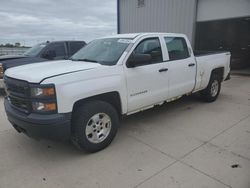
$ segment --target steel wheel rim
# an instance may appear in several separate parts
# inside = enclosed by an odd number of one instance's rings
[[[86,126],[85,133],[86,137],[90,143],[100,143],[104,141],[108,136],[110,133],[112,125],[111,119],[107,114],[103,113],[97,113],[90,118]]]
[[[219,82],[216,80],[214,80],[211,86],[211,96],[214,97],[217,95],[219,88]]]

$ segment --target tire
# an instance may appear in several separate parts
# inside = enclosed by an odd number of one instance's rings
[[[203,100],[207,102],[211,102],[215,101],[220,93],[221,87],[221,79],[215,74],[213,74],[210,79],[209,83],[206,89],[202,90],[200,93]]]
[[[72,140],[75,145],[80,149],[84,150],[91,153],[99,151],[107,147],[111,143],[115,136],[117,132],[119,124],[119,118],[117,112],[114,107],[110,104],[106,102],[102,101],[89,101],[77,108],[73,115],[72,124]]]
[[[6,93],[4,89],[0,88],[0,95],[2,96],[6,96]]]

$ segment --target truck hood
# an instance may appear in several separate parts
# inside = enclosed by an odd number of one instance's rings
[[[75,72],[88,70],[96,68],[101,66],[103,66],[97,63],[96,63],[77,61],[65,60],[61,60],[59,61],[51,61],[33,64],[26,65],[18,67],[11,68],[9,69],[5,72],[5,76],[21,80],[23,80],[27,81],[31,83],[39,83],[45,79],[48,78],[54,77],[60,75],[73,73]]]
[[[3,65],[4,69],[5,70],[9,68],[10,68],[23,65],[34,63],[46,61],[47,61],[49,60],[38,57],[22,56],[21,57],[15,58],[10,58],[6,59],[6,58],[1,59],[0,57],[0,63]]]
[[[0,61],[2,61],[14,59],[18,59],[27,57],[28,56],[20,55],[14,55],[16,56],[12,55],[2,55],[4,56],[0,56]]]

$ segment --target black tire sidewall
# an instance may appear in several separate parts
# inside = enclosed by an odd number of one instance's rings
[[[85,103],[81,106],[77,108],[73,116],[72,127],[72,141],[81,149],[85,150],[89,152],[96,152],[103,149],[109,145],[112,141],[116,135],[119,124],[119,120],[118,115],[114,107],[110,104],[106,102],[100,101],[91,101]],[[93,143],[88,140],[85,133],[87,124],[90,118],[96,114],[98,113],[103,113],[107,114],[110,118],[112,124],[110,132],[107,138],[100,143]]]
[[[221,81],[218,76],[214,75],[212,75],[210,79],[209,83],[206,89],[201,92],[201,94],[203,98],[206,102],[211,102],[215,101],[218,97],[220,93],[221,87]],[[216,79],[218,82],[218,91],[216,95],[214,96],[212,96],[211,92],[211,88],[213,83]]]

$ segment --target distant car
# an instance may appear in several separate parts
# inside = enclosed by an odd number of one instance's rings
[[[47,42],[38,44],[34,46],[25,52],[23,55],[13,56],[5,55],[7,56],[0,56],[0,89],[3,88],[3,75],[5,71],[9,68],[28,64],[35,63],[52,60],[58,60],[67,59],[77,52],[80,49],[86,45],[87,44],[83,41],[56,41],[52,42]]]

